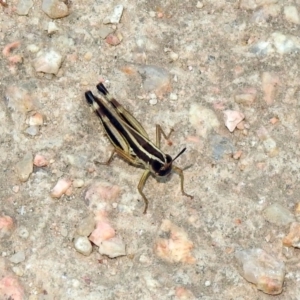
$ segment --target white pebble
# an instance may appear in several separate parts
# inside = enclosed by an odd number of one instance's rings
[[[156,105],[158,101],[157,98],[151,98],[149,101],[150,105]]]
[[[77,188],[80,188],[84,186],[84,180],[80,179],[75,179],[73,182],[73,186]]]
[[[174,100],[174,101],[178,99],[178,97],[176,93],[170,93],[169,98],[171,99],[169,100]]]
[[[124,9],[123,5],[118,5],[114,7],[114,10],[112,14],[104,19],[103,22],[105,24],[117,24],[119,23],[122,16],[123,10]]]
[[[299,49],[299,44],[295,44],[295,43],[292,37],[289,37],[279,32],[274,32],[272,35],[273,43],[276,49],[279,54],[284,54],[289,53],[295,50]]]
[[[178,54],[172,51],[170,51],[169,54],[170,59],[173,61],[174,61],[178,60],[179,56]]]
[[[291,5],[284,7],[284,13],[285,19],[289,22],[296,24],[299,24],[300,22],[299,14],[297,8],[295,6]]]
[[[34,53],[38,52],[40,48],[36,45],[35,44],[31,44],[27,46],[28,51],[30,51],[30,52]]]
[[[200,9],[203,8],[204,4],[202,2],[198,1],[196,5],[196,7]]]
[[[34,61],[34,67],[36,72],[41,72],[51,74],[57,74],[61,65],[62,61],[62,57],[59,53],[52,49],[48,50],[44,50],[37,53],[37,57]]]
[[[119,238],[115,237],[104,241],[100,244],[99,250],[100,254],[106,255],[110,257],[110,258],[114,258],[119,256],[123,256],[126,255],[125,245],[123,241]]]
[[[205,286],[208,287],[211,285],[211,282],[207,280],[206,282],[205,280]]]
[[[59,29],[56,25],[55,22],[49,22],[48,25],[47,31],[50,35],[58,31],[59,31]]]
[[[74,242],[74,246],[77,251],[82,254],[86,256],[90,255],[92,251],[92,246],[88,238],[84,236],[80,236],[76,238],[75,238]]]
[[[154,18],[156,16],[156,12],[154,11],[150,11],[149,13],[150,17]]]

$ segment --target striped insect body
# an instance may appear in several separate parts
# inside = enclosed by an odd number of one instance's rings
[[[148,200],[143,192],[143,189],[147,179],[151,173],[159,177],[165,177],[173,171],[178,173],[181,179],[181,190],[183,195],[194,198],[184,192],[184,177],[182,169],[173,165],[173,161],[179,157],[186,149],[185,147],[174,159],[169,155],[164,153],[160,148],[161,134],[167,140],[172,132],[168,135],[165,134],[159,125],[156,125],[156,144],[150,141],[148,134],[140,123],[113,97],[109,93],[103,84],[99,83],[97,86],[98,91],[101,93],[104,99],[96,97],[91,91],[87,91],[85,95],[87,102],[91,106],[93,111],[97,114],[108,137],[114,149],[110,157],[107,162],[103,163],[108,165],[111,162],[114,155],[116,153],[131,164],[144,167],[145,169],[138,185],[138,190],[142,197],[145,203],[144,213],[146,213],[148,205]]]

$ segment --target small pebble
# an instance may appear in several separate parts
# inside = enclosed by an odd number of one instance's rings
[[[8,272],[4,273],[0,279],[0,288],[1,286],[0,292],[1,298],[7,300],[9,299],[14,300],[21,300],[26,299],[25,292],[23,287],[15,276],[8,275]]]
[[[96,223],[94,217],[91,215],[90,215],[85,218],[81,220],[76,230],[76,233],[80,236],[89,236],[93,231],[95,227]]]
[[[234,130],[241,121],[245,118],[244,114],[238,111],[228,110],[226,110],[223,112],[224,116],[225,125],[231,133],[232,132],[234,131]]]
[[[248,105],[252,105],[256,98],[257,92],[255,89],[249,89],[244,91],[246,92],[244,93],[243,93],[235,95],[235,102],[239,104]]]
[[[161,225],[158,235],[155,242],[154,250],[157,256],[164,260],[168,262],[175,263],[181,262],[184,263],[194,263],[195,259],[192,255],[191,251],[193,247],[193,243],[189,239],[186,232],[182,229],[175,225],[169,220],[164,220]]]
[[[198,1],[196,5],[196,7],[200,9],[204,7],[204,4],[202,2]]]
[[[16,253],[9,258],[10,262],[17,264],[21,262],[25,261],[25,253],[24,251],[20,251]]]
[[[112,202],[115,202],[117,198],[118,198],[120,193],[120,189],[118,186],[109,184],[110,183],[102,182],[95,182],[88,188],[85,194],[85,200],[88,204],[89,207],[94,207],[100,209],[107,206],[108,205]]]
[[[169,54],[169,58],[173,61],[174,61],[178,60],[179,56],[178,54],[172,51],[170,51]]]
[[[31,52],[32,53],[37,53],[40,49],[37,45],[33,44],[29,44],[27,47],[27,50]]]
[[[49,163],[46,158],[42,155],[38,154],[36,154],[33,161],[33,164],[38,167],[44,167],[48,165]]]
[[[275,224],[279,226],[283,226],[295,221],[295,218],[293,214],[287,209],[281,205],[277,203],[274,203],[266,208],[264,211],[264,215],[265,219],[271,223]]]
[[[220,125],[219,121],[214,111],[198,104],[192,104],[189,111],[189,120],[193,128],[196,129],[197,134],[205,138],[211,131],[216,130],[217,130]]]
[[[284,7],[284,14],[285,18],[287,21],[298,25],[299,23],[300,25],[300,20],[298,11],[296,6],[290,5]]]
[[[43,0],[42,5],[42,9],[50,18],[55,19],[62,18],[68,15],[69,15],[69,11],[68,7],[63,1],[57,0]]]
[[[241,0],[239,4],[239,7],[242,9],[251,10],[255,10],[257,7],[256,1],[254,0]]]
[[[19,0],[18,3],[16,10],[16,13],[19,15],[24,16],[28,14],[30,9],[33,5],[33,1],[31,0]]]
[[[74,246],[77,251],[82,254],[86,256],[90,255],[92,251],[92,245],[89,240],[86,236],[78,236],[80,237],[76,237],[74,241]]]
[[[117,24],[119,23],[123,13],[123,9],[124,9],[123,5],[118,5],[116,6],[115,6],[113,11],[111,15],[105,18],[103,21],[104,24]]]
[[[150,11],[149,13],[150,17],[154,18],[155,16],[156,18],[156,12],[154,11]]]
[[[249,51],[254,54],[258,56],[263,56],[268,55],[274,52],[274,50],[272,46],[271,42],[267,41],[260,41],[254,44],[249,47]]]
[[[17,185],[15,185],[15,187],[14,185],[12,189],[14,193],[18,193],[20,189],[21,188]]]
[[[283,245],[287,247],[293,247],[300,248],[300,223],[294,222],[293,222],[290,227],[290,230],[288,234],[283,240]]]
[[[123,38],[121,34],[119,33],[112,33],[108,35],[105,40],[107,44],[114,46],[116,46],[121,43],[121,42]]]
[[[11,233],[13,232],[15,225],[14,227],[14,222],[12,218],[9,216],[7,216],[3,215],[5,216],[0,216],[0,238],[11,235]]]
[[[157,98],[152,98],[149,100],[149,104],[152,105],[156,105],[158,101]]]
[[[84,186],[84,180],[80,179],[77,179],[73,180],[73,186],[76,188],[80,188]]]
[[[281,293],[283,285],[285,273],[285,264],[281,261],[265,252],[264,250],[260,249],[249,249],[245,250],[239,251],[235,255],[238,261],[240,274],[248,281],[256,285],[257,289],[262,291],[267,294],[273,295],[277,295]]]
[[[86,61],[90,61],[91,60],[93,56],[91,52],[87,52],[86,54],[85,52],[84,58]]]
[[[209,281],[205,281],[205,286],[207,287],[211,286],[211,282]]]
[[[16,171],[20,181],[22,182],[26,182],[33,171],[33,157],[31,153],[27,153],[23,158],[23,159],[16,164]]]
[[[13,266],[12,269],[15,274],[19,277],[22,277],[24,274],[24,269],[22,267],[18,266]]]
[[[115,231],[110,224],[107,219],[103,219],[102,221],[98,221],[95,228],[89,237],[89,240],[95,244],[95,245],[100,246],[103,241],[110,239],[114,237],[115,237]]]
[[[170,93],[169,97],[171,101],[172,100],[175,101],[179,98],[178,97],[176,93]]]
[[[138,67],[138,71],[141,75],[141,76],[144,81],[143,83],[143,87],[146,92],[150,92],[155,93],[158,98],[160,98],[171,90],[171,84],[169,75],[168,71],[160,67],[149,65],[143,65]]]
[[[280,54],[286,54],[290,53],[294,51],[298,51],[299,49],[299,43],[296,44],[295,41],[297,38],[290,36],[285,35],[280,32],[274,32],[271,36],[273,40],[273,43],[277,52]]]
[[[39,113],[34,113],[31,117],[30,115],[29,121],[29,125],[34,126],[39,126],[43,125],[43,115]]]
[[[175,289],[175,299],[178,300],[196,300],[196,298],[192,292],[184,287],[180,286]]]
[[[66,178],[60,178],[54,187],[51,192],[51,197],[55,198],[59,198],[68,190],[72,183],[71,180],[70,180]]]
[[[50,35],[51,35],[59,31],[59,29],[56,25],[56,23],[51,21],[51,22],[48,23],[47,33]]]
[[[39,133],[39,129],[38,126],[29,126],[25,131],[25,133],[31,136],[35,136]]]
[[[115,237],[110,239],[102,241],[99,247],[99,250],[100,254],[105,255],[106,255],[111,258],[113,258],[126,255],[125,245],[123,241],[119,238],[117,237]]]
[[[265,102],[269,105],[273,104],[277,86],[280,82],[279,77],[275,74],[268,72],[263,72],[262,75],[262,87],[264,94],[264,98]]]
[[[43,50],[38,52],[37,54],[37,58],[33,61],[34,67],[36,72],[41,72],[49,74],[57,74],[61,65],[63,57],[56,51],[52,49],[48,50]]]
[[[107,26],[103,26],[101,27],[100,28],[98,32],[100,37],[100,38],[104,39],[110,34],[114,32],[115,31],[111,28]]]

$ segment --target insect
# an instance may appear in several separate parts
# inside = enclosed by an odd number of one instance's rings
[[[100,119],[107,136],[114,148],[108,160],[102,164],[109,165],[112,160],[115,153],[122,157],[126,161],[136,166],[145,168],[146,169],[142,175],[137,188],[145,203],[144,214],[146,213],[148,206],[148,200],[143,192],[144,187],[147,179],[151,173],[156,176],[161,177],[167,176],[172,171],[178,173],[181,179],[181,191],[183,195],[193,198],[194,197],[184,192],[184,179],[183,170],[172,164],[186,149],[185,147],[174,159],[169,155],[164,153],[160,148],[161,135],[168,140],[173,130],[173,128],[168,136],[163,131],[160,125],[156,125],[156,144],[150,141],[148,134],[140,123],[113,97],[109,93],[103,84],[99,83],[97,86],[98,91],[101,93],[104,99],[96,97],[91,91],[85,92],[85,96],[88,103]]]

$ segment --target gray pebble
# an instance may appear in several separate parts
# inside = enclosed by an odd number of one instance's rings
[[[20,181],[24,182],[28,180],[29,177],[33,171],[33,157],[31,153],[27,153],[23,158],[23,159],[16,164],[16,171],[20,180]]]
[[[103,39],[105,39],[109,34],[114,32],[114,30],[113,29],[106,26],[104,28],[104,26],[100,28],[98,32],[100,37]]]
[[[264,211],[264,216],[268,221],[277,225],[287,225],[290,223],[295,221],[295,218],[293,214],[287,209],[281,205],[277,203],[274,203],[266,208]]]
[[[25,259],[25,253],[24,251],[20,251],[11,256],[9,260],[10,260],[10,262],[17,264],[24,261]]]
[[[74,246],[77,251],[82,254],[86,256],[90,255],[92,251],[92,247],[91,243],[87,237],[83,236],[78,236],[80,237],[76,237],[74,241]]]
[[[95,227],[95,221],[93,216],[91,215],[89,215],[89,216],[85,218],[80,222],[76,231],[77,234],[81,236],[89,236],[94,229]]]
[[[39,129],[38,126],[29,126],[25,131],[25,133],[31,136],[35,136],[39,133]]]
[[[33,1],[31,0],[19,0],[17,7],[16,13],[19,15],[27,15],[30,9],[33,5]]]

